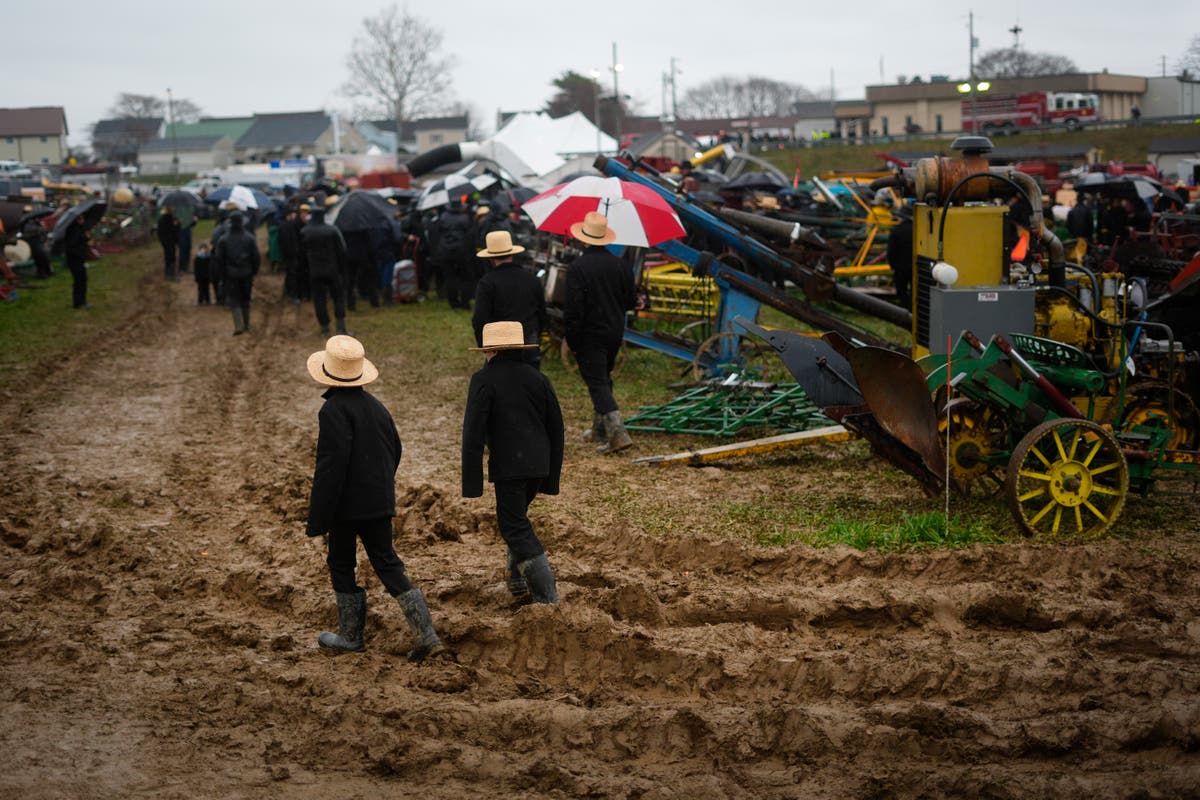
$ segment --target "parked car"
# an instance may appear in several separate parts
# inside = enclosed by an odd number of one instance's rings
[[[32,178],[33,174],[32,170],[26,165],[21,162],[12,160],[0,160],[0,180],[18,180]]]

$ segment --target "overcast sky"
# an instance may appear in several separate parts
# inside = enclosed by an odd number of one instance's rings
[[[677,93],[717,76],[753,74],[824,90],[833,82],[838,99],[862,98],[866,84],[894,83],[898,75],[967,74],[969,56],[968,15],[973,9],[980,52],[1013,44],[1010,28],[1019,23],[1023,48],[1069,56],[1082,70],[1146,76],[1161,74],[1163,56],[1169,75],[1200,28],[1200,3],[1115,0],[989,3],[922,0],[891,2],[738,2],[734,0],[608,0],[592,3],[516,0],[410,0],[408,9],[445,33],[444,50],[456,59],[453,77],[454,98],[469,103],[491,123],[498,110],[536,110],[552,95],[551,80],[569,69],[585,74],[600,68],[606,89],[612,86],[613,44],[617,46],[620,92],[632,95],[643,114],[662,112],[662,77],[678,59]],[[6,71],[0,106],[62,105],[66,110],[72,145],[83,142],[86,127],[102,117],[119,92],[188,98],[212,116],[244,116],[259,112],[351,108],[339,89],[347,77],[345,58],[365,18],[392,4],[386,0],[213,0],[178,2],[5,0],[3,10]]]

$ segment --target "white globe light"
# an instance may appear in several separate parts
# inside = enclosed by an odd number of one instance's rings
[[[931,274],[934,280],[940,285],[944,287],[952,286],[958,279],[958,270],[947,262],[939,262],[931,269]]]

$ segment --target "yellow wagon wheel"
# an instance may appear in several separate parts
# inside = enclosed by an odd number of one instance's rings
[[[1044,422],[1029,432],[1020,442],[1009,460],[1006,492],[1011,509],[1019,526],[1027,536],[1057,536],[1062,535],[1100,536],[1113,525],[1123,508],[1129,481],[1128,465],[1119,444],[1111,432],[1092,421],[1064,418]]]
[[[969,497],[998,497],[1005,485],[1005,470],[1003,462],[1006,449],[1007,421],[1000,412],[984,404],[969,401],[956,402],[942,411],[938,419],[939,442],[946,448],[946,425],[950,424],[950,443],[946,453],[952,487],[958,494]]]

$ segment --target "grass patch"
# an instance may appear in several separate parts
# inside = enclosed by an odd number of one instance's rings
[[[750,524],[760,529],[753,539],[759,544],[767,546],[785,546],[799,543],[817,547],[825,547],[842,544],[861,550],[877,550],[891,552],[964,547],[976,544],[993,544],[1005,542],[992,520],[974,515],[952,515],[948,520],[939,512],[896,513],[885,511],[849,516],[839,512],[818,513],[815,517],[809,509],[774,505],[727,503],[724,510],[734,524]]]

